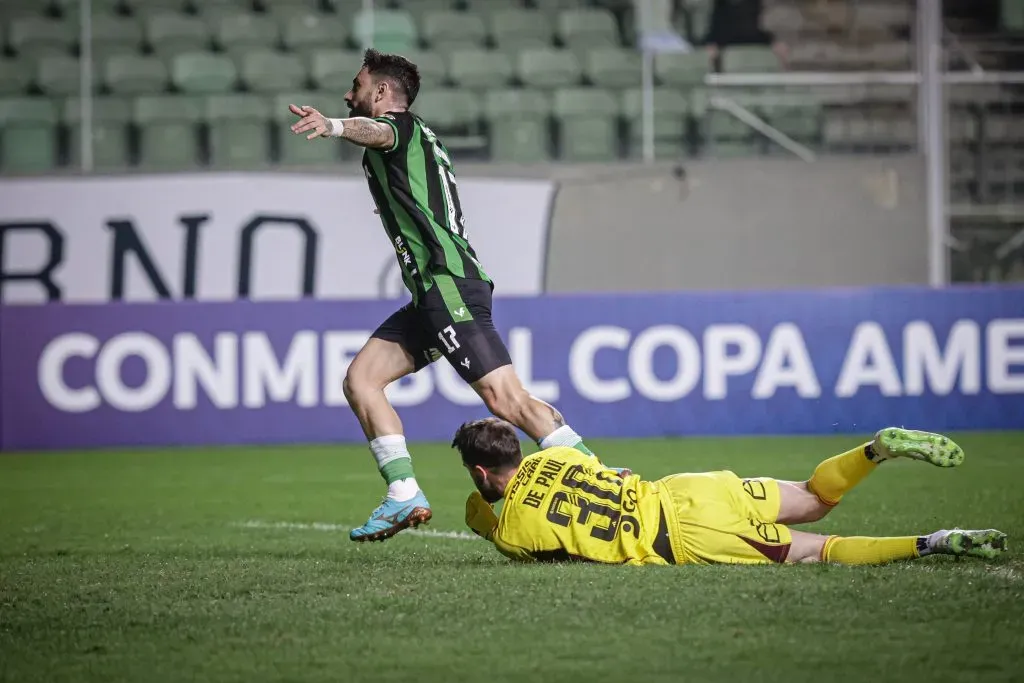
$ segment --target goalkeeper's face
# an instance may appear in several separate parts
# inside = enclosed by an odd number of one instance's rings
[[[493,471],[478,465],[466,465],[477,489],[488,503],[495,503],[503,498],[508,483],[515,474],[517,467],[507,471]]]

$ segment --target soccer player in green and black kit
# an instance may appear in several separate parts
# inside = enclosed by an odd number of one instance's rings
[[[395,249],[405,284],[412,294],[412,302],[397,311],[380,325],[350,364],[344,383],[344,393],[361,424],[389,492],[364,525],[350,533],[353,541],[384,540],[406,528],[424,523],[431,518],[431,509],[415,478],[400,419],[383,392],[387,384],[417,371],[444,355],[462,378],[474,388],[492,413],[519,427],[543,448],[567,446],[591,453],[554,407],[528,394],[514,371],[507,349],[491,323],[492,285],[468,241],[450,155],[433,131],[409,109],[418,94],[420,79],[417,67],[403,57],[369,49],[345,99],[352,117],[332,120],[310,106],[289,106],[299,120],[291,127],[295,134],[307,134],[307,139],[339,137],[365,148],[362,165],[389,240]]]

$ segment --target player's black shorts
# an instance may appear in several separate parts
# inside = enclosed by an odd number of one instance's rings
[[[418,305],[408,304],[387,318],[373,333],[372,337],[399,343],[414,359],[417,371],[444,355],[466,383],[475,382],[497,368],[512,363],[508,351],[493,324],[491,314],[493,284],[486,281],[439,275]]]

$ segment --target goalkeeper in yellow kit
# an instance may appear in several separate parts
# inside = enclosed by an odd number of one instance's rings
[[[585,561],[614,564],[669,564],[834,562],[847,565],[876,564],[937,554],[994,558],[1006,549],[1006,535],[996,530],[941,530],[930,534],[888,538],[827,536],[789,529],[789,525],[813,522],[825,517],[847,492],[884,461],[901,457],[920,460],[942,467],[957,467],[964,459],[963,449],[942,435],[896,428],[880,430],[872,441],[821,462],[807,482],[793,482],[764,478],[742,479],[730,471],[678,474],[648,482],[629,472],[605,467],[596,457],[570,448],[550,448],[523,458],[515,428],[493,417],[462,424],[452,441],[478,489],[467,499],[466,522],[476,533],[491,541],[505,556],[522,561]],[[500,517],[491,505],[504,498]]]

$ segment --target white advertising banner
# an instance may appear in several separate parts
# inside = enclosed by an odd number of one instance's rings
[[[0,299],[7,303],[146,301],[165,299],[229,300],[236,299],[363,299],[406,297],[393,249],[383,229],[363,177],[332,178],[318,175],[236,173],[96,178],[0,181]],[[553,182],[467,178],[458,182],[469,239],[500,295],[535,295],[542,291]]]

